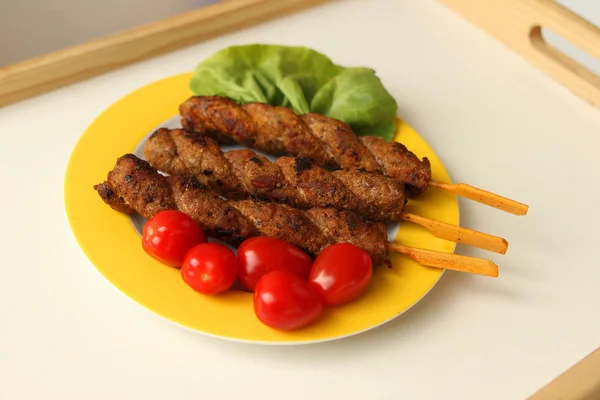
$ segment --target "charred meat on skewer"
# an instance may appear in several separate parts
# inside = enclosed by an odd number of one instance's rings
[[[238,143],[274,155],[290,154],[295,157],[309,157],[324,168],[356,170],[384,174],[406,184],[411,195],[418,195],[426,190],[431,179],[431,168],[428,158],[420,159],[399,142],[388,142],[381,138],[369,136],[357,137],[348,124],[314,113],[298,116],[291,109],[260,103],[252,103],[240,105],[230,99],[218,96],[196,96],[189,99],[180,105],[181,122],[184,129],[212,137],[222,143]]]
[[[367,252],[372,258],[374,265],[389,264],[386,224],[371,222],[350,211],[341,211],[328,208],[312,208],[308,210],[299,210],[283,204],[261,202],[254,200],[225,200],[202,184],[194,177],[171,176],[165,177],[146,162],[131,154],[127,154],[118,159],[114,168],[108,174],[106,181],[94,187],[102,199],[116,211],[128,213],[136,212],[148,219],[164,210],[179,210],[189,215],[203,227],[208,235],[222,240],[236,246],[247,238],[255,236],[274,236],[294,244],[308,253],[315,256],[326,247],[335,243],[351,243]]]
[[[353,170],[338,170],[331,173],[312,163],[310,159],[304,158],[280,157],[277,161],[273,162],[249,150],[235,150],[222,152],[217,143],[210,138],[189,133],[179,129],[159,128],[147,141],[144,151],[145,157],[152,167],[172,175],[196,176],[199,181],[213,190],[229,198],[240,198],[255,197],[285,203],[297,208],[328,207],[351,210],[371,220],[386,222],[399,221],[406,201],[404,184],[383,175]]]

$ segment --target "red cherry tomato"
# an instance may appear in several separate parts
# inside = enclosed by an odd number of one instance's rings
[[[311,258],[299,248],[283,240],[273,237],[262,236],[250,238],[244,241],[238,248],[238,277],[242,285],[248,290],[253,291],[259,279],[268,272],[277,270],[287,271],[306,280],[308,277],[312,263]]]
[[[289,272],[281,271],[273,271],[266,274],[258,281],[254,293],[254,310],[258,319],[266,325],[279,330],[291,330],[301,328],[311,323],[322,314],[323,307],[318,296],[307,281]]]
[[[204,243],[193,247],[186,255],[181,270],[181,274],[184,282],[197,292],[209,295],[214,295],[222,292],[230,288],[233,284],[236,278],[237,272],[237,262],[235,254],[227,247],[218,243]]]
[[[198,244],[207,242],[206,236],[199,224],[186,214],[175,210],[166,210],[158,213],[146,222],[143,229],[142,241],[142,245],[144,249],[150,256],[167,265],[174,267],[178,267],[182,265],[186,253],[194,246]]]
[[[329,246],[323,250],[316,258],[310,273],[309,281],[318,294],[319,292],[326,305],[338,305],[350,302],[359,297],[366,289],[370,281],[372,274],[372,260],[368,253],[357,247],[348,243],[342,243]]]

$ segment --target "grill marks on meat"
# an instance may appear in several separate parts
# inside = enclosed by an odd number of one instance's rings
[[[324,248],[330,244],[330,239],[316,228],[310,219],[302,212],[298,210],[282,204],[260,202],[249,200],[242,200],[233,203],[233,206],[242,214],[248,216],[257,229],[261,236],[270,236],[280,238],[296,245],[309,254],[316,255]]]
[[[101,191],[107,186],[126,204],[145,218],[149,218],[161,211],[172,209],[176,209],[170,187],[164,179],[157,179],[156,175],[161,176],[148,163],[139,163],[134,155],[127,155],[120,158],[118,163],[115,166],[108,174],[107,181],[96,189],[103,198]],[[116,203],[108,203],[112,205]],[[118,207],[122,207],[119,203]]]
[[[315,257],[326,246],[336,243],[350,242],[368,252],[376,265],[390,263],[387,254],[387,232],[385,224],[370,222],[351,212],[315,208],[305,211],[276,203],[266,203],[254,200],[224,200],[192,176],[162,176],[145,161],[131,154],[126,154],[118,159],[114,168],[110,171],[106,182],[94,186],[100,197],[115,210],[128,213],[137,212],[148,219],[160,211],[170,209],[179,210],[189,215],[203,227],[209,236],[221,239],[235,246],[239,245],[245,238],[256,236],[274,236],[294,244]],[[149,193],[153,199],[148,201]]]
[[[356,136],[349,125],[338,120],[332,119],[316,113],[309,113],[299,117],[314,136],[317,137],[320,143],[335,162],[336,167],[346,169],[363,169],[370,172],[380,172],[380,168],[375,159],[366,148],[360,145]],[[300,149],[294,153],[290,152],[290,154],[297,154],[304,150]]]
[[[287,179],[287,183],[290,188],[295,188],[304,196],[307,206],[330,207],[353,210],[362,214],[365,210],[357,196],[346,188],[342,183],[327,171],[317,166],[312,165],[306,160],[301,160],[289,157],[280,157],[275,163],[279,167],[283,174]]]
[[[221,152],[217,143],[209,138],[205,138],[201,136],[180,131],[177,137],[171,136],[167,128],[160,128],[151,135],[144,148],[146,159],[150,153],[156,165],[160,165],[159,170],[174,175],[188,176],[193,175],[203,184],[220,193],[229,194],[237,193],[240,189],[238,181],[234,175],[229,164],[222,162]]]
[[[284,202],[290,201],[294,204],[309,205],[297,191],[289,188],[285,183],[285,178],[277,166],[265,158],[250,151],[242,150],[223,153],[216,142],[209,137],[204,137],[178,129],[170,130],[161,128],[152,135],[147,142],[144,149],[144,155],[153,167],[169,174],[185,176],[193,175],[203,184],[207,186],[212,190],[229,198],[241,198],[249,195]]]
[[[375,158],[381,167],[384,175],[392,177],[402,177],[402,181],[407,185],[412,195],[417,195],[421,193],[426,189],[431,178],[431,168],[429,160],[425,158],[421,161],[401,143],[395,142],[388,142],[381,138],[369,136],[363,136],[358,139],[369,151]]]
[[[390,267],[391,263],[387,256],[388,249],[387,234],[387,227],[382,223],[372,224],[366,229],[364,220],[356,214],[350,212],[337,210],[330,208],[313,208],[306,211],[306,214],[316,227],[327,236],[335,238],[336,243],[350,243],[362,249],[371,255],[374,265],[379,265],[384,264]]]
[[[96,190],[104,202],[108,204],[112,208],[117,211],[122,213],[131,214],[136,211],[128,205],[124,200],[124,199],[116,194],[111,183],[107,181],[103,183],[94,186],[94,190]]]
[[[359,195],[361,203],[365,207],[361,215],[366,215],[370,220],[387,222],[396,221],[400,221],[402,212],[407,201],[405,190],[405,186],[393,179],[382,175],[360,172],[361,171],[338,170],[331,173],[337,179],[351,192]]]
[[[176,176],[167,178],[167,182],[172,188],[173,196],[177,209],[189,215],[208,231],[209,236],[215,237],[236,246],[248,237],[257,236],[257,231],[252,222],[230,204],[196,180],[194,177],[181,177]]]
[[[250,150],[236,150],[223,153],[217,144],[210,137],[203,137],[177,129],[159,129],[147,142],[144,153],[146,158],[153,167],[172,175],[195,175],[198,180],[215,191],[229,198],[255,197],[288,204],[296,208],[329,207],[350,210],[362,215],[371,220],[387,222],[399,220],[406,200],[404,185],[392,178],[381,175],[353,170],[339,170],[331,173],[316,165],[308,158],[281,157],[274,163]],[[212,173],[207,175],[206,170],[210,166]]]
[[[377,137],[357,137],[348,124],[314,113],[298,116],[291,109],[260,103],[252,103],[240,105],[228,98],[217,96],[193,96],[180,105],[181,122],[185,130],[209,136],[222,143],[239,143],[275,155],[290,154],[295,157],[310,157],[317,165],[330,169],[362,170],[368,172],[384,174],[410,186],[412,195],[418,195],[427,189],[431,176],[431,167],[427,157],[421,160],[404,146],[396,142],[389,142]]]
[[[242,197],[252,196],[265,199],[270,199],[280,202],[292,201],[294,204],[307,205],[301,194],[286,185],[286,181],[285,177],[277,166],[264,157],[247,150],[232,151],[224,153],[217,146],[215,151],[221,155],[221,162],[230,164],[236,178],[241,184],[241,190],[238,191],[237,196]]]
[[[249,121],[254,121],[255,124],[252,136],[256,138],[256,148],[268,153],[270,149],[275,149],[279,154],[288,153],[292,154],[301,151],[305,151],[311,155],[311,157],[325,164],[329,164],[333,165],[331,157],[326,151],[318,139],[311,132],[309,128],[298,119],[298,117],[291,109],[283,107],[276,107],[261,103],[251,103],[241,108],[246,114]],[[262,132],[263,134],[257,136],[256,132]]]
[[[261,103],[250,103],[241,108],[234,102],[227,98],[215,96],[207,98],[203,97],[194,97],[180,106],[180,112],[184,129],[210,136],[220,142],[226,137],[228,141],[232,141],[268,153],[279,155],[301,151],[308,153],[311,157],[324,165],[335,166],[335,160],[327,154],[319,139],[314,136],[309,129],[292,110],[284,107],[276,107]]]
[[[120,204],[115,208],[112,203],[105,200],[103,185],[109,185],[131,212],[135,211],[148,220],[162,210],[179,210],[187,214],[200,223],[205,230],[212,236],[234,244],[242,241],[246,238],[255,234],[252,224],[235,210],[215,193],[210,191],[194,178],[189,178],[177,176],[165,177],[159,173],[146,162],[131,154],[127,154],[118,159],[113,169],[108,174],[107,182],[95,187],[102,199],[114,209],[118,211],[124,209]]]

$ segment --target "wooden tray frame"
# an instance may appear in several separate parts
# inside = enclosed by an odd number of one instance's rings
[[[11,65],[0,68],[0,107],[22,100],[110,71],[211,38],[310,8],[334,0],[226,0],[169,18],[140,26],[135,28]]]
[[[0,68],[0,107],[44,93],[140,61],[182,48],[201,41],[287,15],[334,0],[226,0],[164,20],[144,25],[116,34]],[[594,106],[600,107],[600,77],[545,42],[541,34],[541,27],[547,27],[600,60],[600,29],[551,0],[438,0],[507,45],[551,77]],[[600,399],[600,347],[531,396],[530,400],[585,400]]]

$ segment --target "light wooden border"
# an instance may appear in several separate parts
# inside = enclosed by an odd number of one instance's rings
[[[5,67],[0,69],[0,107],[18,101],[40,94],[146,59],[187,46],[191,44],[286,15],[334,0],[227,0],[159,21],[140,26],[123,32],[91,41]]]
[[[600,59],[600,28],[591,23],[552,0],[438,0],[442,3],[463,16],[472,23],[501,41],[548,75],[594,106],[600,108],[600,76],[547,43],[542,36],[542,28],[547,28],[590,55]]]
[[[594,400],[600,399],[600,348],[577,363],[545,386],[532,396],[528,400]]]

